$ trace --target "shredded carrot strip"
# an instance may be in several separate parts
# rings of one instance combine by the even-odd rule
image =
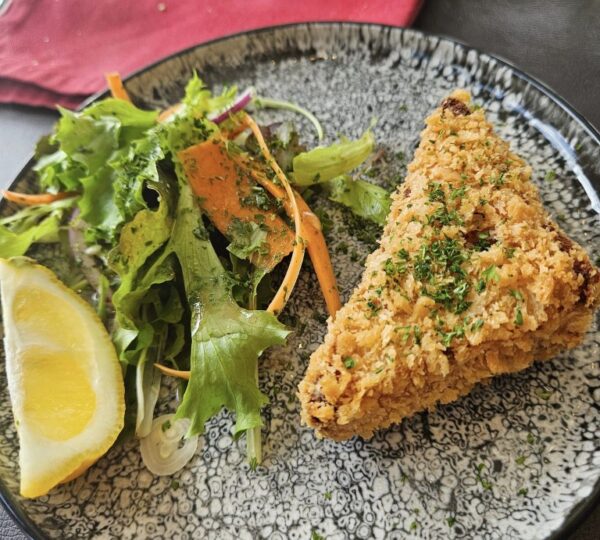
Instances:
[[[36,194],[27,194],[4,190],[0,190],[0,192],[5,199],[20,205],[29,206],[48,204],[60,200],[76,196],[79,194],[72,192],[61,192],[54,194],[50,193]]]
[[[291,206],[294,224],[296,239],[289,266],[279,289],[266,310],[278,315],[282,310],[290,296],[295,285],[300,272],[305,250],[305,244],[304,240],[301,236],[302,226],[302,219],[294,193],[285,175],[271,154],[263,137],[259,127],[249,115],[245,113],[244,117],[247,124],[256,138],[260,149],[267,163],[272,168],[285,190],[287,197],[287,201]]]
[[[158,116],[157,120],[160,124],[161,123],[165,121],[180,110],[182,106],[181,102],[176,104],[171,106],[163,110]]]
[[[297,204],[301,212],[302,218],[302,235],[307,243],[307,249],[326,302],[328,313],[332,316],[340,309],[341,303],[328,249],[322,231],[320,221],[307,204],[298,193],[294,191]],[[283,190],[259,171],[250,167],[250,172],[254,179],[276,198],[283,199]],[[288,201],[284,200],[283,205],[289,216],[291,209]]]
[[[190,378],[190,371],[185,371],[177,370],[170,368],[158,363],[156,363],[153,365],[163,373],[170,376],[184,379],[189,380]]]
[[[127,92],[124,87],[120,76],[118,72],[110,72],[105,74],[105,78],[109,89],[113,98],[131,102],[131,100]]]

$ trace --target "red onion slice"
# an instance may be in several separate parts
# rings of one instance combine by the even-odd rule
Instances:
[[[253,88],[248,88],[238,95],[231,105],[222,111],[208,116],[209,119],[215,123],[218,124],[228,119],[230,115],[244,109],[249,104],[253,97]]]

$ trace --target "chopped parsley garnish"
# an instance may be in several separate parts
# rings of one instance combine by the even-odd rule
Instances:
[[[552,396],[552,392],[548,390],[540,389],[536,389],[535,394],[539,397],[544,400],[548,400]]]
[[[260,186],[256,185],[252,186],[250,194],[242,198],[240,202],[242,206],[253,207],[266,211],[276,208],[282,204],[277,200],[270,198],[265,190]]]
[[[412,530],[416,530],[418,526],[418,523],[415,521],[413,521],[410,526],[411,531]]]
[[[544,178],[547,181],[554,181],[556,178],[556,172],[551,170],[547,172]]]
[[[313,530],[312,529],[311,536],[311,540],[326,540],[324,536],[320,535],[317,531]]]
[[[517,493],[519,496],[523,496],[527,495],[528,491],[528,489],[526,488],[520,488]]]
[[[489,232],[485,231],[477,232],[477,237],[473,243],[473,249],[477,251],[485,251],[489,249],[493,245],[495,241],[491,236]]]
[[[328,491],[323,494],[325,495],[323,495],[326,500],[330,500],[332,499],[332,495],[331,491]]]
[[[403,262],[394,262],[393,258],[388,258],[384,264],[384,271],[386,275],[391,277],[404,274],[407,270],[407,265]]]
[[[442,240],[434,240],[428,245],[423,245],[414,259],[413,266],[413,276],[423,284],[421,294],[430,297],[446,308],[458,314],[463,312],[471,305],[466,299],[471,287],[467,279],[467,274],[461,265],[468,259],[465,251],[455,239],[446,238]]]
[[[456,225],[462,225],[463,222],[460,216],[456,210],[449,211],[447,207],[443,207],[437,208],[434,212],[426,217],[427,225],[441,226]]]
[[[367,301],[367,307],[369,308],[371,317],[375,316],[381,309],[381,301],[377,298],[373,298]]]
[[[534,444],[536,440],[532,433],[528,433],[527,438],[527,442],[530,444]]]
[[[521,326],[523,323],[523,317],[522,312],[520,308],[517,308],[515,313],[515,317],[514,322],[516,325]]]
[[[479,293],[483,292],[486,288],[486,282],[482,279],[480,279],[476,284],[475,289],[477,293]]]
[[[504,248],[504,255],[509,259],[511,259],[513,257],[516,250],[516,248],[512,247],[508,248]]]
[[[453,339],[463,337],[465,333],[465,329],[463,325],[456,325],[453,330],[449,332],[445,332],[439,329],[438,332],[442,337],[442,344],[447,347],[450,346]]]
[[[453,527],[456,522],[456,518],[452,516],[446,519],[446,521],[449,527]]]
[[[429,198],[428,196],[430,202],[440,202],[445,203],[445,193],[440,183],[430,183],[429,186],[430,191],[429,192]]]
[[[481,465],[480,463],[476,468],[476,477],[478,481],[485,490],[491,490],[492,488],[492,483],[486,479],[482,477],[482,472],[485,466],[482,462]]]
[[[419,326],[415,325],[413,328],[413,332],[416,344],[419,345],[421,344],[422,332]]]
[[[343,360],[344,365],[347,369],[351,369],[355,367],[356,363],[353,357],[345,357]]]
[[[482,319],[478,319],[478,320],[472,323],[470,328],[471,332],[475,332],[481,329],[484,324],[484,320]]]
[[[174,490],[179,488],[180,486],[180,485],[179,481],[175,480],[172,480],[171,485],[170,483],[170,488]]]
[[[171,424],[170,420],[166,420],[161,426],[161,430],[163,433],[170,429],[172,425]]]
[[[489,182],[494,186],[499,187],[505,184],[505,173],[501,173],[500,175],[496,177],[494,176],[490,177]]]
[[[488,268],[482,271],[481,276],[484,281],[487,285],[491,280],[497,283],[500,281],[500,276],[497,269],[496,265],[490,265]]]
[[[524,463],[526,459],[527,458],[523,455],[519,455],[515,460],[515,463],[518,465],[522,466]]]
[[[519,301],[523,301],[523,296],[521,292],[517,290],[512,289],[511,288],[510,293],[515,299]]]
[[[468,188],[467,186],[461,186],[461,187],[453,189],[450,194],[450,199],[454,200],[458,198],[463,198]]]

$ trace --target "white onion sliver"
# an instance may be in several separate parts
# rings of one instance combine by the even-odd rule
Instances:
[[[195,436],[185,439],[190,423],[188,419],[175,420],[175,414],[167,414],[154,419],[149,435],[140,440],[140,447],[142,459],[146,467],[154,474],[158,476],[164,476],[173,474],[183,468],[191,459],[197,450],[199,438]]]
[[[161,373],[150,362],[145,359],[140,358],[136,368],[136,390],[137,402],[136,425],[136,435],[140,438],[148,436],[152,428],[152,420],[154,409],[160,393]]]
[[[253,88],[249,88],[237,96],[236,98],[227,108],[220,112],[212,115],[209,115],[209,119],[215,123],[218,124],[228,119],[231,114],[238,112],[243,109],[249,104],[252,99],[253,95]]]

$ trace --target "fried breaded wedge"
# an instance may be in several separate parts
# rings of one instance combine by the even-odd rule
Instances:
[[[455,90],[428,119],[405,182],[397,189],[379,248],[367,258],[363,280],[329,326],[325,341],[312,355],[306,375],[299,388],[303,421],[322,435],[339,441],[355,435],[366,437],[417,412],[458,399],[479,383],[501,373],[515,372],[579,344],[592,321],[593,311],[600,301],[600,275],[583,249],[565,235],[544,210],[537,189],[531,181],[531,168],[496,135],[481,110],[471,109],[469,93]]]

